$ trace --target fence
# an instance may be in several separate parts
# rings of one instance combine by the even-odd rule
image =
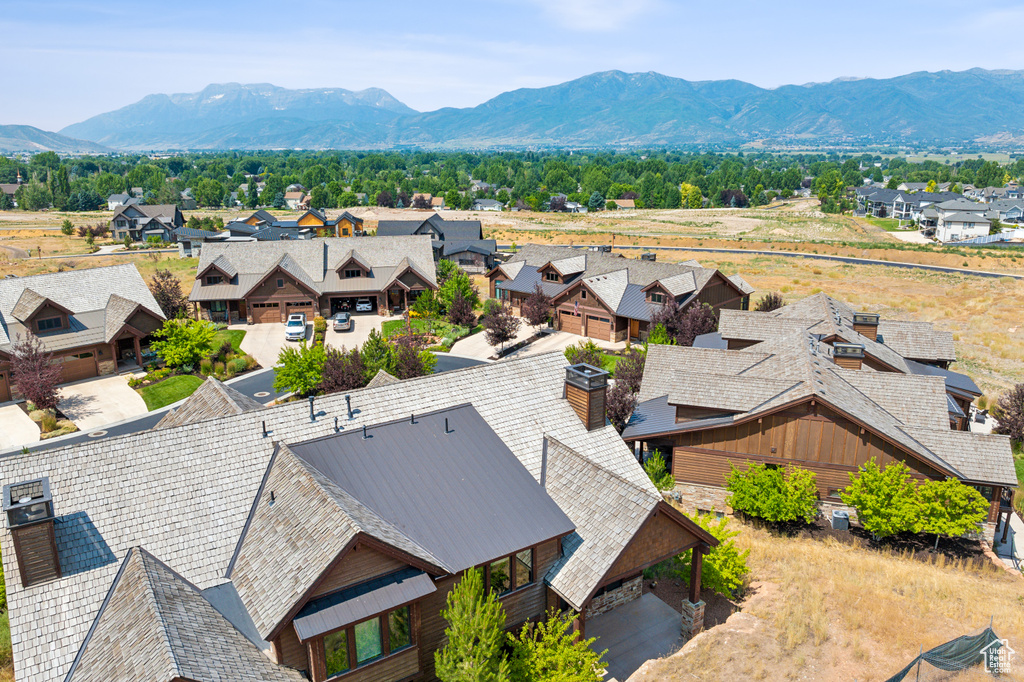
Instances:
[[[978,634],[962,636],[922,653],[886,682],[950,679],[949,673],[957,673],[978,666],[984,666],[984,671],[995,674],[1011,672],[1009,668],[1011,655],[1010,647],[996,635],[990,626]]]

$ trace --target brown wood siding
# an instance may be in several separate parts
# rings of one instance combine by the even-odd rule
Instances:
[[[992,488],[993,492],[993,498],[990,504],[990,508],[987,520],[993,523],[997,523],[999,519],[1000,507],[1001,503],[1002,487],[996,486]]]
[[[52,521],[11,529],[15,552],[23,587],[60,578],[61,574],[55,539],[54,525]]]
[[[36,323],[39,320],[57,317],[61,318],[61,329],[67,329],[69,325],[67,314],[55,307],[48,304],[43,306],[30,317],[25,326],[30,328],[35,332],[39,332]]]
[[[741,309],[743,296],[719,273],[715,273],[696,297],[696,304],[706,303],[717,309],[725,308],[732,309]]]
[[[399,682],[415,675],[419,672],[420,657],[419,648],[414,646],[358,668],[352,671],[330,679],[348,682]]]
[[[650,566],[668,556],[679,554],[687,547],[697,542],[698,538],[663,512],[658,511],[647,521],[608,571],[603,582],[611,582],[626,576],[634,575],[646,567]]]
[[[501,599],[506,615],[506,628],[517,628],[524,622],[541,617],[546,612],[546,602],[545,587],[543,579],[551,566],[558,557],[558,540],[552,540],[537,547],[534,553],[534,580],[532,584],[507,595]]]
[[[5,371],[0,372],[0,402],[10,401],[11,399],[9,372]]]
[[[411,271],[405,273],[398,278],[401,282],[412,289],[423,289],[432,288],[431,286],[416,274]]]
[[[396,571],[407,567],[405,563],[365,545],[358,545],[347,554],[340,561],[325,578],[310,597],[311,599]]]
[[[309,671],[309,659],[306,645],[300,642],[293,626],[287,626],[282,632],[277,640],[279,648],[281,659],[278,663],[303,671]]]
[[[605,416],[605,405],[606,391],[602,389],[589,392],[570,384],[566,384],[566,396],[568,401],[589,431],[604,426]]]
[[[162,327],[162,321],[158,318],[151,314],[140,309],[128,320],[128,324],[132,327],[147,335],[152,333]]]
[[[939,472],[851,421],[822,406],[814,407],[807,403],[743,424],[675,435],[672,468],[677,481],[722,487],[730,470],[730,463],[742,469],[747,461],[785,464],[791,462],[816,472],[819,492],[824,497],[849,483],[847,472],[854,471],[873,458],[883,467],[897,460],[906,462],[917,478],[943,478]]]
[[[840,356],[834,357],[835,364],[845,369],[856,370],[860,370],[862,365],[863,358],[858,357]]]
[[[659,286],[653,286],[652,288],[645,292],[645,299],[648,303],[652,303],[652,295],[659,294],[663,297],[660,303],[655,303],[658,304],[667,302],[669,298],[672,298],[666,290]]]
[[[322,220],[311,214],[306,214],[296,222],[300,226],[319,226],[321,227],[325,224]]]
[[[448,624],[441,616],[441,610],[445,608],[447,595],[457,582],[458,578],[454,576],[435,582],[436,592],[426,596],[423,600],[419,602],[421,616],[419,638],[419,650],[420,668],[424,679],[431,680],[435,679],[434,668],[434,652],[443,646],[444,640],[444,632]]]

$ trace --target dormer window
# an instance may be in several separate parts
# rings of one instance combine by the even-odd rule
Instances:
[[[357,268],[358,269],[346,269],[344,272],[344,276],[347,280],[347,278],[356,278],[364,276],[362,270]]]
[[[663,293],[651,292],[651,303],[665,303],[665,296]]]
[[[556,282],[560,279],[557,273],[553,271],[549,271],[545,273],[545,281]]]
[[[223,283],[223,277],[218,275],[210,275],[212,276],[207,276],[205,281],[206,285],[215,285]]]
[[[62,319],[59,317],[54,317],[50,318],[39,319],[36,324],[39,332],[43,332],[55,330],[62,328]]]

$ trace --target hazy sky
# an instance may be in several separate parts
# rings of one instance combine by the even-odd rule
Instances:
[[[840,3],[649,0],[557,0],[407,1],[297,0],[290,2],[217,0],[161,2],[101,0],[91,2],[32,0],[5,3],[0,18],[0,62],[5,66],[0,92],[0,123],[22,123],[52,130],[134,102],[150,93],[195,92],[214,82],[268,82],[285,87],[383,88],[416,110],[472,106],[509,89],[550,85],[603,70],[653,71],[690,80],[739,79],[765,87],[849,77],[889,77],[918,70],[1024,68],[1024,45],[1013,36],[1024,20],[1024,2],[915,1]]]

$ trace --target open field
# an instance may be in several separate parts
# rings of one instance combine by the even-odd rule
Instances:
[[[753,581],[741,605],[741,613],[733,615],[726,624],[700,634],[678,654],[650,663],[630,680],[698,680],[703,682],[740,680],[884,680],[903,668],[923,649],[929,649],[964,634],[973,634],[992,624],[998,636],[1024,644],[1024,580],[990,564],[981,569],[967,568],[952,561],[930,564],[900,556],[843,544],[833,539],[787,538],[733,520],[734,527],[742,531],[735,541],[740,550],[750,549],[748,563]],[[940,676],[923,666],[921,680],[949,679],[954,680],[993,679],[976,671],[953,677]],[[1019,673],[1002,679],[1020,679]]]

